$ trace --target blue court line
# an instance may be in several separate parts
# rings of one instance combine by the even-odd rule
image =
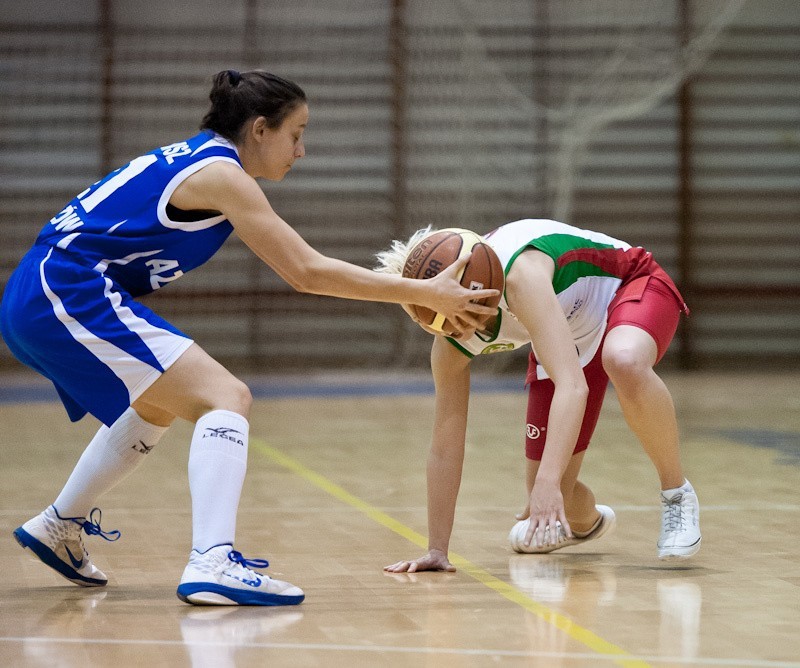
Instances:
[[[434,391],[433,380],[393,380],[384,378],[373,381],[365,381],[351,382],[344,379],[341,384],[321,383],[272,383],[254,382],[248,384],[255,398],[330,397],[396,396],[403,395],[432,395]],[[480,393],[505,392],[524,392],[523,381],[518,378],[472,378],[472,391]]]
[[[51,402],[60,401],[55,389],[51,386],[33,385],[9,385],[7,386],[0,386],[0,404],[34,403]]]
[[[752,447],[770,450],[777,455],[776,462],[780,464],[800,466],[800,433],[796,432],[764,429],[719,429],[715,433],[727,439],[742,443]]]
[[[255,399],[322,397],[359,397],[378,396],[431,395],[435,392],[432,380],[393,380],[389,377],[372,381],[351,381],[344,378],[340,383],[329,381],[325,382],[296,380],[286,381],[278,379],[271,381],[254,380],[247,382]],[[0,404],[59,402],[59,397],[52,386],[39,383],[21,383],[17,384],[0,385]],[[490,378],[472,378],[472,391],[478,393],[515,392],[525,392],[522,378]]]

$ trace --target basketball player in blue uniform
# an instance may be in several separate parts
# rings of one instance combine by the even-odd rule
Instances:
[[[180,599],[193,604],[246,605],[292,605],[304,600],[303,590],[253,570],[267,568],[267,561],[246,559],[233,547],[238,503],[245,474],[251,397],[248,388],[181,332],[135,299],[165,286],[211,258],[234,229],[252,251],[298,291],[363,300],[421,304],[445,314],[466,329],[477,326],[491,310],[472,301],[498,293],[466,290],[454,280],[459,265],[438,279],[417,281],[381,274],[318,254],[274,212],[255,179],[281,180],[304,151],[303,134],[309,114],[304,92],[295,84],[263,71],[217,73],[210,95],[211,105],[196,136],[143,154],[80,193],[49,221],[7,284],[0,308],[0,331],[13,354],[53,382],[73,422],[90,413],[103,423],[52,505],[14,531],[17,541],[70,581],[83,586],[104,586],[108,578],[92,564],[82,542],[82,532],[115,541],[120,533],[103,531],[95,501],[143,462],[176,416],[196,423],[189,454],[189,481],[192,500],[193,546],[177,592]]]

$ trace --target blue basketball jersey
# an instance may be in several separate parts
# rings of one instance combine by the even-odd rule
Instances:
[[[219,249],[233,229],[229,222],[216,212],[182,212],[168,205],[170,196],[182,181],[213,161],[228,161],[242,167],[234,145],[208,131],[187,140],[160,148],[135,159],[85,190],[48,222],[7,283],[0,306],[0,332],[16,358],[53,381],[71,419],[78,420],[88,411],[109,426],[134,402],[193,344],[192,339],[135,299],[174,280],[208,260]]]
[[[207,217],[199,220],[183,221],[174,219],[175,213],[168,205],[172,193],[186,178],[211,162],[225,160],[241,166],[237,151],[230,142],[212,132],[204,131],[190,139],[159,148],[137,158],[113,172],[78,195],[43,228],[35,244],[62,249],[77,262],[94,268],[114,281],[134,297],[149,293],[176,279],[211,258],[231,233],[232,227],[225,217],[209,211]]]

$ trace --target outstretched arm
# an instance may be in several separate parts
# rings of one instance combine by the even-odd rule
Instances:
[[[457,497],[461,480],[465,443],[470,385],[469,360],[442,337],[437,335],[434,340],[431,356],[431,363],[436,391],[434,424],[431,448],[427,465],[427,481],[429,538],[428,553],[415,560],[397,562],[383,569],[390,572],[415,572],[425,570],[455,571],[447,556],[453,525]]]
[[[558,542],[556,522],[560,522],[567,536],[571,536],[571,530],[567,521],[560,487],[562,478],[576,444],[585,410],[588,390],[568,324],[552,286],[554,263],[549,257],[539,251],[528,251],[518,257],[507,276],[506,293],[510,309],[528,331],[538,362],[544,367],[555,386],[549,414],[544,453],[534,484],[530,500],[530,527],[524,542],[527,547],[533,539],[539,545]]]
[[[396,275],[382,274],[321,254],[308,245],[272,208],[255,180],[231,163],[219,161],[210,164],[187,178],[174,192],[170,201],[179,208],[218,210],[227,217],[244,243],[290,285],[298,291],[353,299],[422,305],[433,309],[464,328],[480,325],[483,318],[494,310],[473,301],[498,294],[493,290],[470,290],[461,286],[454,278],[467,259],[453,265],[436,277],[425,281],[406,279]]]

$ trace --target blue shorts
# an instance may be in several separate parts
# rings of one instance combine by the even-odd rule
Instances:
[[[134,299],[116,283],[95,268],[79,264],[65,251],[55,248],[36,246],[23,259],[9,280],[0,305],[0,331],[11,352],[22,362],[52,381],[71,419],[76,422],[88,412],[109,426],[193,343],[191,339]]]

